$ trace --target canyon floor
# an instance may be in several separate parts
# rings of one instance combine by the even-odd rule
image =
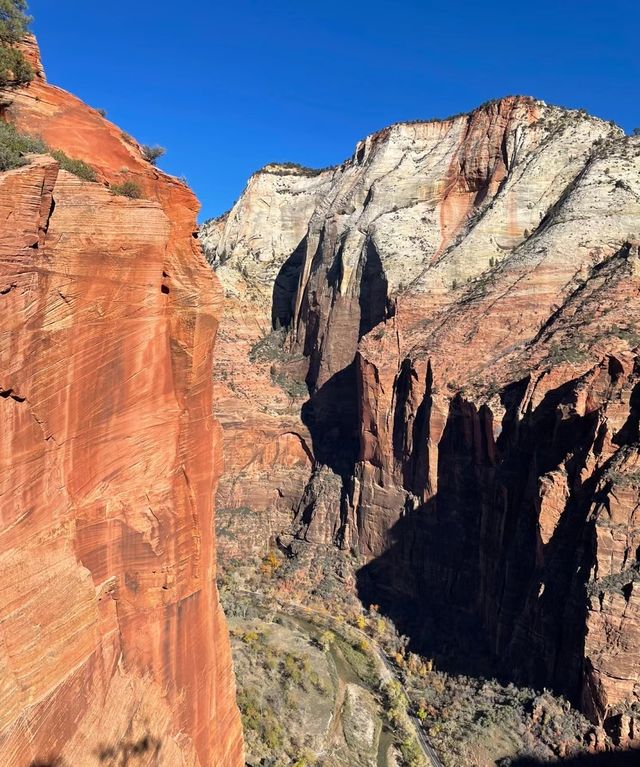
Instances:
[[[348,585],[354,577],[354,564],[332,549],[300,551],[297,558],[288,561],[274,548],[251,560],[227,559],[223,546],[218,562],[221,600],[229,621],[239,704],[243,720],[248,764],[257,767],[284,767],[288,765],[328,767],[392,767],[442,764],[446,767],[494,767],[509,760],[530,757],[541,761],[591,752],[599,740],[595,728],[565,700],[549,693],[487,679],[445,673],[434,660],[408,651],[406,637],[401,637],[391,622],[373,609],[365,610]],[[420,728],[434,747],[438,761],[431,762],[409,729],[409,739],[396,717],[406,715]],[[391,704],[384,689],[390,678],[397,680],[407,697]],[[217,532],[222,541],[230,534],[225,511],[219,517]],[[380,653],[386,659],[390,672],[376,659]],[[352,722],[354,706],[358,712],[357,726]]]

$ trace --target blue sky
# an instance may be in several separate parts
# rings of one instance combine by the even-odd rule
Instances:
[[[635,0],[459,0],[453,3],[412,0],[315,0],[250,0],[171,2],[164,0],[111,0],[105,3],[82,0],[31,0],[30,7],[49,80],[108,112],[108,117],[143,143],[159,143],[169,150],[159,165],[173,174],[186,176],[202,202],[202,219],[224,212],[239,195],[252,171],[271,161],[293,161],[312,166],[326,166],[346,159],[358,139],[394,121],[452,114],[472,108],[489,99],[515,93],[528,94],[555,104],[584,108],[596,115],[615,121],[628,131],[640,124],[640,58],[638,51],[640,4]]]

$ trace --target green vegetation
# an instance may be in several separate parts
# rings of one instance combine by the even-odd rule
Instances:
[[[259,695],[255,689],[249,688],[239,692],[237,698],[238,706],[240,710],[245,731],[253,733],[272,751],[281,750],[284,742],[284,731],[273,711],[261,705]]]
[[[553,755],[574,755],[580,753],[592,728],[589,722],[565,701],[546,691],[542,693],[510,684],[505,686],[496,681],[448,675],[435,671],[418,683],[411,674],[406,681],[413,700],[417,700],[422,711],[423,725],[446,767],[480,762],[480,756],[492,763],[504,757],[534,757],[545,762]]]
[[[96,181],[96,175],[94,169],[83,161],[70,158],[63,151],[52,149],[40,138],[21,133],[11,124],[0,122],[0,172],[23,166],[28,163],[25,155],[32,154],[49,154],[55,158],[62,169],[71,173],[86,181],[92,182]]]
[[[32,81],[34,74],[33,69],[18,49],[0,44],[0,88],[24,85]]]
[[[307,398],[308,394],[308,389],[305,382],[297,380],[283,372],[278,371],[272,366],[271,373],[271,381],[282,389],[293,399],[300,399]]]
[[[382,687],[382,691],[388,720],[396,735],[397,744],[405,767],[422,767],[426,765],[422,751],[417,743],[408,713],[409,702],[400,684],[395,680],[389,680]]]
[[[620,572],[603,577],[591,582],[587,586],[587,593],[592,596],[603,594],[607,594],[616,593],[625,596],[625,592],[628,592],[630,586],[635,583],[640,583],[640,562],[635,562],[630,567],[626,568]]]
[[[335,634],[331,631],[327,629],[322,632],[318,638],[318,642],[321,648],[326,651],[332,646],[336,638]]]
[[[41,139],[29,136],[18,132],[14,126],[0,121],[0,171],[4,171],[25,165],[27,162],[24,155],[32,153],[37,154],[47,153],[48,149],[46,145]]]
[[[323,726],[317,727],[316,719],[328,721],[331,715],[332,680],[329,671],[330,662],[324,660],[316,646],[304,632],[298,633],[290,624],[285,628],[277,617],[274,622],[272,613],[268,616],[249,601],[240,604],[241,620],[231,619],[230,628],[238,686],[238,701],[242,717],[248,754],[252,756],[251,763],[269,764],[275,767],[290,767],[294,764],[313,765],[317,764],[314,745],[323,734]]]
[[[27,5],[25,0],[0,0],[0,87],[8,87],[23,85],[28,83],[34,78],[34,71],[21,52],[14,46],[23,39],[27,32],[31,19],[27,14]]]
[[[63,170],[67,171],[88,182],[95,182],[97,179],[96,174],[93,168],[82,160],[73,159],[69,157],[61,150],[52,150],[51,154],[56,159]]]
[[[407,767],[421,764],[422,754],[417,746],[409,715],[411,709],[431,739],[445,765],[492,763],[504,757],[533,756],[546,760],[561,753],[574,754],[581,752],[593,727],[565,701],[550,694],[512,685],[501,685],[497,681],[450,675],[435,669],[433,661],[407,651],[405,638],[398,635],[391,621],[380,614],[375,604],[364,612],[354,603],[351,609],[332,598],[330,614],[321,610],[328,603],[323,598],[308,621],[318,628],[312,644],[322,647],[328,658],[340,656],[364,686],[373,692],[379,700],[402,765]],[[240,638],[251,658],[282,680],[286,696],[303,694],[304,674],[299,652],[281,651],[274,645],[265,654],[263,634],[245,623]],[[396,665],[398,678],[404,687],[391,679],[380,687],[373,641],[377,644]],[[236,584],[231,584],[228,599],[223,587],[222,594],[228,614],[247,615],[247,605],[239,603]],[[288,564],[282,564],[276,577],[264,579],[273,594]],[[275,714],[281,727],[286,730],[290,708],[284,707]],[[259,581],[251,584],[251,590],[258,594],[264,590]],[[350,625],[367,634],[371,641],[353,631]],[[269,597],[267,612],[270,616],[274,598]],[[297,583],[300,579],[299,570],[293,577]],[[267,656],[270,652],[274,657],[269,662]],[[258,732],[258,742],[265,743]]]
[[[277,329],[270,332],[252,346],[249,353],[249,358],[251,362],[262,362],[274,360],[281,360],[285,358],[284,345],[286,337],[286,331],[283,329]]]
[[[122,183],[113,185],[110,188],[111,193],[118,196],[124,196],[133,199],[139,199],[142,195],[142,191],[138,184],[132,181],[126,181]]]
[[[411,725],[410,710],[432,742],[445,766],[499,763],[503,760],[527,756],[547,761],[555,757],[582,753],[593,734],[593,726],[565,700],[549,693],[486,679],[450,674],[438,669],[438,661],[408,651],[408,642],[374,604],[366,611],[345,585],[359,562],[350,554],[318,545],[311,547],[293,541],[288,556],[280,558],[276,569],[264,553],[250,561],[237,559],[236,548],[220,557],[221,598],[228,617],[239,616],[244,635],[255,627],[247,622],[258,612],[276,625],[281,644],[288,620],[281,614],[274,618],[274,604],[302,604],[308,606],[304,620],[288,619],[294,626],[309,625],[310,648],[322,650],[327,661],[348,668],[354,682],[370,692],[378,703],[378,717],[403,766],[418,764],[421,757]],[[281,693],[268,698],[286,738],[290,739],[292,710],[304,711],[308,695],[316,696],[316,689],[308,683],[306,692],[296,680],[301,678],[295,659],[284,661],[286,651],[298,657],[305,654],[288,642],[281,648],[274,643],[267,654],[262,649],[262,640],[246,641],[237,635],[233,655],[241,658],[242,669],[238,676],[241,690],[255,682],[246,669],[266,668],[259,687],[264,700],[264,679],[279,680]],[[293,746],[286,745],[282,752],[270,752],[259,737],[250,736],[253,752],[274,759],[275,767],[288,767],[295,762]],[[375,648],[380,648],[395,667],[395,675],[402,686],[380,687],[381,673]],[[618,588],[624,596],[630,573],[626,572],[618,582],[601,579],[593,589]],[[319,740],[297,745],[298,753],[309,747],[314,753]],[[320,670],[321,663],[311,655],[312,669]],[[251,597],[239,598],[239,593],[251,593]]]
[[[311,177],[319,175],[326,171],[334,169],[337,166],[330,166],[323,168],[310,168],[294,162],[272,162],[262,167],[257,173],[269,173],[275,175],[289,175],[293,174]]]
[[[355,639],[353,643],[349,641],[343,636],[337,634],[335,644],[339,649],[346,661],[356,674],[365,687],[374,688],[378,682],[379,676],[371,655],[371,647],[367,644],[365,640]]]
[[[590,356],[590,352],[587,344],[583,338],[579,336],[565,339],[564,342],[549,345],[549,349],[547,353],[547,359],[548,363],[553,365],[564,364],[581,364],[588,360]]]
[[[157,145],[155,146],[141,145],[141,151],[144,159],[151,163],[152,165],[156,164],[158,159],[166,154],[166,149],[162,147]]]

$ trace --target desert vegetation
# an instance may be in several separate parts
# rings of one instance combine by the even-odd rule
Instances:
[[[28,161],[25,155],[32,154],[42,154],[47,152],[47,148],[45,144],[42,140],[20,132],[13,126],[0,121],[0,171],[4,171],[25,165]]]
[[[405,767],[426,767],[409,718],[409,703],[403,692],[387,678],[383,679],[372,645],[345,621],[334,622],[328,630],[326,616],[303,610],[298,611],[244,594],[236,596],[228,608],[241,711],[251,763],[276,767],[298,763],[316,767],[368,767],[395,764]],[[392,751],[396,762],[387,761]]]
[[[141,145],[141,151],[144,158],[154,166],[160,158],[166,154],[166,149],[162,147],[157,145],[153,146],[145,145]]]
[[[354,594],[351,581],[358,562],[352,555],[327,547],[298,545],[293,556],[286,556],[274,547],[250,561],[221,559],[219,581],[223,603],[232,621],[246,622],[256,616],[256,600],[271,606],[271,620],[277,619],[277,612],[299,605],[309,623],[316,626],[314,644],[325,653],[337,650],[363,686],[374,693],[380,705],[380,719],[396,751],[399,765],[418,767],[423,756],[412,734],[410,714],[418,720],[446,767],[462,765],[493,767],[497,762],[526,756],[545,760],[577,754],[586,749],[596,737],[593,726],[565,700],[547,691],[500,683],[496,680],[452,674],[438,667],[436,660],[411,652],[408,638],[399,634],[391,620],[380,613],[376,604],[365,610]],[[265,663],[295,686],[304,676],[304,668],[290,659],[283,663],[284,654],[274,660],[264,650],[265,638],[245,633],[240,638],[243,653],[253,655],[256,663]],[[376,648],[382,651],[395,670],[397,681],[382,678],[376,659]],[[243,667],[236,664],[241,691],[246,683]],[[261,740],[263,725],[256,723],[251,736]],[[286,730],[288,721],[275,711],[281,730]],[[308,765],[334,765],[317,757]],[[238,635],[234,639],[234,656],[237,660]],[[307,759],[314,749],[306,744]]]
[[[0,87],[7,87],[23,85],[29,83],[34,77],[33,69],[17,45],[26,35],[31,19],[27,13],[27,5],[25,0],[0,0]]]
[[[50,148],[41,138],[19,132],[13,125],[0,121],[0,172],[23,166],[28,163],[28,154],[49,154],[55,158],[62,169],[71,173],[86,181],[92,182],[97,180],[94,169],[88,164],[81,160],[71,158],[62,151]]]
[[[296,174],[311,177],[316,176],[331,170],[337,166],[329,166],[322,168],[312,168],[293,162],[268,163],[260,169],[257,173],[269,173],[275,175],[285,175]]]
[[[111,185],[110,190],[113,195],[127,197],[131,199],[139,199],[142,195],[142,191],[140,187],[135,181],[128,180],[118,184]]]

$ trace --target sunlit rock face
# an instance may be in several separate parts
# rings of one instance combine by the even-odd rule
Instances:
[[[514,96],[447,120],[394,125],[363,140],[345,164],[319,172],[272,164],[253,176],[233,210],[205,227],[202,240],[233,307],[223,322],[217,377],[226,445],[235,447],[220,485],[226,508],[248,506],[263,512],[260,543],[276,535],[352,549],[366,562],[358,575],[361,594],[381,605],[420,649],[436,652],[432,637],[471,625],[482,655],[481,670],[566,692],[596,721],[611,716],[620,704],[639,700],[638,461],[640,142],[601,119]]]
[[[13,766],[125,764],[206,767],[238,767],[244,763],[226,625],[216,597],[212,499],[221,452],[219,428],[212,416],[212,352],[223,299],[195,238],[197,203],[189,188],[143,161],[138,145],[96,112],[66,92],[47,84],[41,74],[28,88],[3,94],[12,102],[2,115],[22,131],[41,135],[49,145],[93,166],[99,180],[90,184],[62,170],[51,156],[37,156],[26,166],[0,174],[0,357],[2,361],[0,452],[0,763]],[[105,184],[133,180],[141,190],[140,200],[111,194]],[[28,53],[42,72],[34,44]]]

